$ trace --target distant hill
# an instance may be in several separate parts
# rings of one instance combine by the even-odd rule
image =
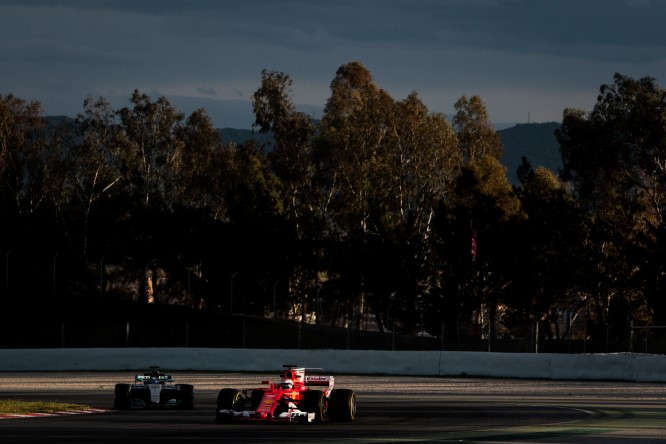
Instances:
[[[56,126],[64,122],[70,122],[74,121],[74,119],[70,117],[63,115],[58,115],[56,116],[44,116],[43,119],[48,126]]]
[[[509,180],[515,184],[519,184],[516,172],[521,163],[522,156],[526,158],[533,168],[540,166],[544,167],[556,173],[563,167],[559,151],[559,145],[555,137],[555,130],[560,128],[561,124],[556,122],[540,123],[518,124],[509,128],[497,131],[504,146],[504,154],[501,162],[507,167]]]
[[[234,143],[238,145],[253,139],[261,144],[270,144],[272,141],[272,134],[262,134],[246,129],[223,128],[221,129],[217,129],[224,143]]]

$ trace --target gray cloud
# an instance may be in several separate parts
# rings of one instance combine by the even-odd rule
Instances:
[[[196,91],[206,96],[210,96],[214,97],[218,95],[214,88],[210,87],[199,87],[195,89],[197,90]]]
[[[46,114],[70,113],[87,95],[111,97],[125,107],[132,90],[158,91],[181,104],[186,112],[205,106],[217,126],[230,126],[232,110],[240,110],[238,121],[251,123],[249,98],[259,85],[262,68],[286,72],[294,81],[294,99],[303,109],[320,110],[328,97],[330,83],[338,67],[356,59],[369,68],[378,84],[399,99],[416,90],[432,111],[449,113],[458,96],[478,94],[485,100],[494,121],[524,121],[529,111],[533,121],[560,119],[564,107],[592,108],[600,84],[611,82],[615,71],[636,77],[652,76],[662,83],[666,80],[666,32],[661,22],[666,15],[666,2],[655,0],[407,0],[339,0],[335,2],[304,0],[191,0],[94,0],[0,0],[0,61],[0,94],[10,93],[43,103]]]

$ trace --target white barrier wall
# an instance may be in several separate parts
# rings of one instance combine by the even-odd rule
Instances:
[[[0,371],[107,371],[144,369],[154,364],[171,371],[259,372],[270,371],[284,364],[295,364],[305,367],[320,367],[337,374],[360,374],[497,377],[572,380],[610,380],[648,382],[666,382],[666,356],[641,354],[537,354],[470,352],[345,350],[294,350],[256,349],[178,348],[130,348],[64,349],[0,349]]]

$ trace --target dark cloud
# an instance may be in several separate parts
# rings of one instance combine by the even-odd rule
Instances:
[[[196,91],[206,96],[210,96],[214,97],[218,95],[215,89],[211,87],[199,87],[195,89],[197,90]]]
[[[560,119],[564,107],[592,108],[600,84],[611,82],[615,71],[635,77],[652,76],[662,83],[666,81],[666,32],[661,22],[666,15],[666,2],[657,0],[339,0],[335,2],[307,0],[140,0],[0,0],[0,61],[0,94],[14,93],[29,100],[41,100],[49,114],[70,113],[74,104],[81,104],[87,95],[121,98],[124,107],[132,90],[158,91],[182,104],[184,111],[205,107],[217,125],[228,126],[233,110],[240,110],[238,121],[251,123],[249,98],[259,85],[262,68],[287,72],[294,80],[294,98],[304,109],[321,110],[329,94],[329,85],[338,67],[356,59],[369,68],[378,84],[399,99],[416,90],[432,111],[449,112],[460,95],[481,94],[495,120],[524,120],[530,111],[533,121]]]

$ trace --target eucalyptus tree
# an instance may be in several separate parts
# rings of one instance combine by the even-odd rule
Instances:
[[[666,91],[658,86],[653,78],[647,77],[638,80],[616,73],[613,85],[602,85],[596,105],[590,113],[572,109],[565,111],[561,130],[558,134],[564,166],[564,177],[572,182],[577,197],[588,213],[592,227],[584,252],[589,258],[588,278],[580,292],[587,299],[594,314],[593,323],[601,330],[629,312],[637,322],[666,321],[666,306],[660,296],[666,288],[666,271],[663,266],[664,224],[663,215],[666,192],[666,171],[663,160],[666,156]]]
[[[289,312],[303,316],[308,304],[316,303],[316,297],[319,286],[319,272],[321,268],[321,249],[314,246],[321,244],[321,194],[315,178],[315,164],[313,158],[313,142],[315,127],[311,116],[297,111],[292,99],[292,79],[282,72],[263,70],[261,85],[252,98],[255,121],[252,126],[263,134],[271,134],[274,142],[269,148],[268,159],[273,173],[278,180],[281,188],[280,197],[285,232],[283,235],[288,239],[286,256],[282,267],[277,267],[275,287],[280,279],[285,290],[280,293],[289,295]]]
[[[0,97],[0,209],[3,219],[3,234],[0,238],[0,246],[6,261],[5,289],[21,297],[29,296],[23,287],[18,293],[19,285],[29,281],[37,296],[41,296],[48,287],[49,263],[60,239],[57,232],[49,194],[47,163],[50,147],[45,131],[45,123],[42,117],[42,108],[40,102],[28,102],[11,94]]]
[[[484,102],[479,96],[475,95],[469,98],[463,95],[456,102],[454,106],[456,111],[453,121],[457,136],[460,150],[467,162],[471,162],[480,157],[490,156],[499,159],[501,158],[504,149],[501,143],[499,136],[490,122],[489,116]]]
[[[259,132],[272,134],[274,143],[269,152],[269,160],[273,170],[283,186],[285,216],[292,222],[296,237],[300,239],[314,236],[314,219],[319,216],[320,202],[318,190],[314,175],[315,167],[312,155],[312,147],[315,130],[312,117],[296,110],[292,97],[292,79],[285,73],[263,70],[261,87],[254,93],[252,101],[255,117],[254,128],[258,128]]]
[[[412,278],[411,288],[402,295],[400,312],[410,313],[416,310],[423,313],[433,306],[439,310],[442,285],[441,264],[433,248],[432,232],[436,210],[440,206],[449,204],[453,196],[455,182],[459,174],[463,159],[460,154],[455,133],[445,116],[439,113],[430,113],[414,91],[404,100],[396,103],[391,118],[391,134],[389,138],[387,184],[384,189],[389,203],[384,211],[386,237],[395,245],[402,245],[398,262],[404,267],[397,275]],[[383,279],[392,282],[390,275],[384,273]],[[431,316],[435,314],[431,309]]]
[[[51,179],[60,184],[61,195],[54,199],[58,207],[63,207],[63,212],[69,220],[63,223],[65,230],[72,229],[76,231],[72,236],[80,239],[79,256],[83,261],[87,262],[90,230],[104,230],[104,220],[113,220],[118,216],[105,211],[110,208],[109,201],[123,179],[120,169],[120,148],[116,142],[117,121],[116,114],[108,101],[102,97],[96,100],[89,96],[84,102],[84,112],[78,114],[74,122],[64,128],[62,135],[58,139],[59,153],[52,159],[50,171],[57,175]],[[102,245],[97,245],[98,252],[103,249]],[[99,243],[104,241],[98,232]]]
[[[84,111],[74,119],[66,118],[49,120],[47,136],[48,149],[44,157],[45,165],[45,192],[48,197],[49,219],[53,226],[50,236],[55,244],[47,248],[54,277],[57,264],[60,293],[68,299],[83,295],[88,298],[90,289],[98,286],[100,273],[98,265],[108,246],[116,241],[108,236],[113,231],[113,221],[118,219],[113,209],[112,197],[122,179],[118,163],[118,153],[114,133],[116,128],[115,113],[105,99],[101,98],[96,101],[89,97],[84,102]],[[53,276],[54,294],[56,280]]]
[[[182,152],[182,145],[176,136],[176,130],[182,125],[184,114],[171,105],[166,97],[160,97],[154,103],[149,96],[134,89],[130,100],[132,108],[122,108],[119,112],[121,128],[118,137],[118,142],[122,148],[123,169],[128,180],[126,184],[136,202],[145,208],[152,206],[168,208],[171,204],[170,200],[172,191],[175,167]]]
[[[373,311],[381,329],[384,312],[389,317],[390,307],[406,329],[412,329],[418,320],[417,312],[426,310],[430,295],[438,284],[436,260],[433,256],[430,236],[435,208],[448,198],[462,162],[453,129],[442,114],[430,114],[415,92],[398,103],[385,91],[375,84],[369,71],[357,61],[340,67],[331,85],[331,93],[321,122],[316,154],[325,193],[325,207],[333,238],[338,240],[341,261],[333,266],[340,276],[339,282],[358,304],[370,304],[370,309],[363,307],[364,312]],[[349,299],[341,302],[349,304],[353,300]]]
[[[40,102],[27,102],[11,94],[6,96],[0,96],[0,179],[3,213],[6,222],[12,221],[17,224],[12,226],[16,231],[6,230],[13,235],[30,226],[30,221],[49,200],[45,192],[45,160],[47,148]]]
[[[388,197],[383,189],[389,166],[387,162],[388,138],[391,134],[391,117],[395,103],[388,93],[375,84],[369,71],[360,62],[353,62],[339,67],[331,84],[331,95],[327,102],[319,129],[317,154],[325,195],[325,208],[329,215],[336,215],[329,228],[342,237],[366,236],[380,233],[378,220],[372,217],[372,210],[386,205]]]
[[[407,235],[413,235],[414,239],[423,249],[418,255],[424,262],[428,255],[427,242],[431,231],[435,208],[443,201],[450,199],[453,191],[453,185],[460,172],[462,161],[458,148],[456,134],[444,115],[440,113],[431,114],[416,93],[412,93],[404,100],[396,104],[393,116],[391,142],[388,154],[390,158],[391,174],[388,179],[390,187],[385,190],[388,199],[393,201],[390,207],[394,223],[408,226]]]
[[[229,279],[238,271],[234,294],[237,301],[233,306],[258,314],[263,314],[266,307],[273,306],[268,301],[268,288],[273,288],[273,282],[266,282],[275,269],[283,266],[285,254],[284,247],[283,209],[282,205],[281,184],[271,169],[265,151],[253,141],[249,141],[236,147],[229,152],[228,168],[225,180],[227,182],[225,200],[227,206],[225,224],[227,243],[219,248],[228,261],[226,269],[230,271]],[[257,285],[250,291],[249,281],[253,281],[252,285]]]
[[[320,123],[315,155],[321,187],[324,194],[322,207],[325,219],[327,236],[335,252],[330,257],[336,262],[331,265],[331,275],[337,287],[334,291],[345,296],[336,301],[340,307],[335,309],[347,313],[360,328],[361,315],[367,312],[365,306],[370,295],[374,295],[371,282],[366,279],[367,266],[376,260],[368,247],[369,242],[384,241],[381,214],[390,203],[391,198],[386,192],[390,175],[390,163],[388,155],[394,100],[373,82],[371,73],[359,62],[352,62],[339,67],[331,84],[331,95],[328,100]]]
[[[516,220],[512,237],[513,241],[514,261],[507,263],[506,275],[514,275],[505,301],[507,305],[506,323],[517,335],[523,328],[523,334],[535,326],[535,322],[546,323],[547,330],[541,330],[551,338],[562,338],[568,332],[559,330],[557,315],[562,308],[571,310],[572,317],[576,316],[577,311],[571,300],[572,293],[577,288],[584,265],[581,261],[580,248],[584,243],[589,227],[578,203],[564,182],[553,172],[543,167],[532,168],[523,157],[523,164],[519,169],[520,186],[517,190],[525,217]]]
[[[507,177],[506,167],[499,162],[504,149],[498,135],[491,125],[486,107],[480,97],[474,95],[470,100],[463,96],[455,103],[456,113],[453,120],[461,154],[465,163],[458,182],[455,207],[457,232],[461,232],[463,224],[468,226],[468,236],[474,244],[472,258],[469,271],[469,281],[464,286],[471,291],[470,297],[477,309],[479,322],[488,323],[489,348],[493,350],[493,345],[496,334],[496,310],[511,279],[502,269],[512,251],[506,246],[508,225],[512,218],[521,217],[520,203]],[[488,315],[486,320],[482,316],[487,308]]]
[[[175,128],[175,139],[180,151],[179,155],[174,157],[171,165],[175,176],[174,187],[174,201],[183,208],[201,210],[210,218],[221,221],[225,220],[227,212],[227,202],[225,196],[228,192],[228,180],[230,159],[235,148],[224,144],[217,129],[213,125],[212,121],[204,109],[198,109],[188,116],[184,124]]]
[[[192,112],[183,123],[175,126],[173,130],[174,143],[178,151],[170,163],[167,177],[171,176],[168,199],[173,210],[163,213],[162,228],[160,237],[171,249],[162,253],[170,266],[170,300],[179,304],[214,307],[220,304],[220,290],[227,287],[227,278],[222,276],[220,270],[229,268],[223,259],[227,256],[221,253],[229,250],[230,237],[225,236],[225,227],[228,221],[232,163],[235,147],[224,143],[207,112],[201,108]]]
[[[177,136],[178,129],[183,125],[184,114],[173,106],[164,96],[154,101],[147,95],[134,90],[130,99],[131,106],[118,110],[119,126],[115,141],[119,146],[119,163],[123,178],[121,191],[124,198],[116,201],[118,214],[124,215],[116,225],[118,233],[122,233],[129,270],[134,273],[134,278],[145,285],[149,268],[153,268],[153,276],[174,254],[172,241],[177,236],[171,229],[173,219],[178,216],[176,197],[178,192],[176,170],[184,146]],[[157,294],[162,290],[161,282],[166,282],[163,278],[157,287]]]
[[[456,134],[461,155],[464,160],[464,166],[468,174],[474,177],[480,193],[497,201],[497,206],[508,215],[516,213],[519,209],[511,186],[506,177],[506,169],[500,162],[504,149],[498,134],[492,125],[485,104],[481,98],[475,95],[470,98],[462,96],[457,100],[454,106],[456,112],[453,119],[453,124]],[[471,215],[471,226],[476,231],[480,231],[476,225],[484,223],[472,220],[475,215]],[[467,201],[469,207],[475,203],[468,200],[475,196],[471,194],[460,198]]]

